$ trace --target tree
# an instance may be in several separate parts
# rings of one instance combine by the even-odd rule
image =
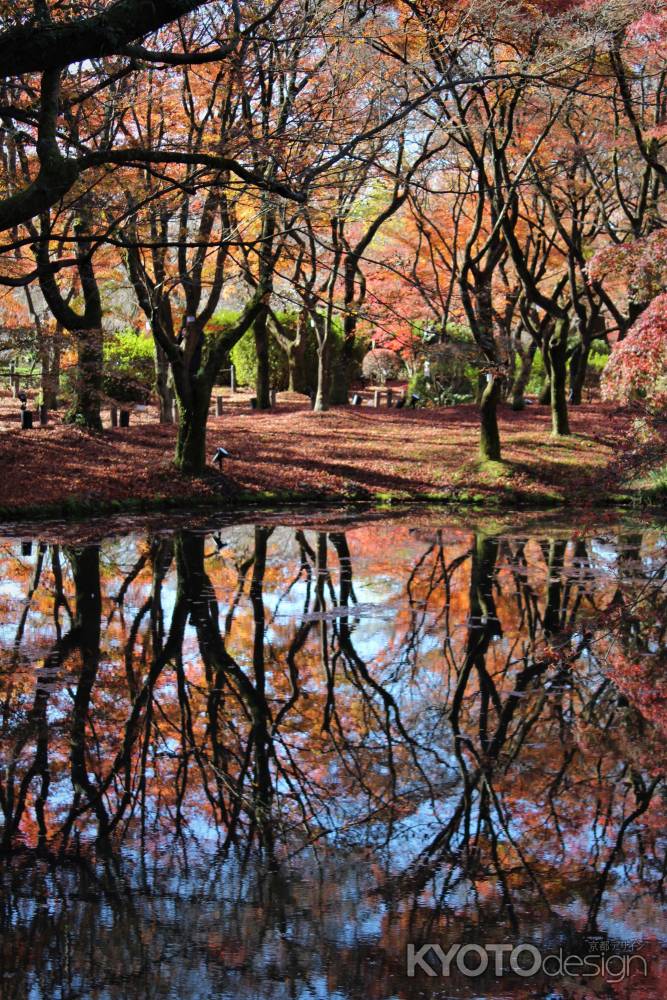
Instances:
[[[190,379],[181,362],[189,338],[200,346],[193,348],[192,375],[196,376],[206,329],[212,320],[229,277],[230,255],[235,218],[235,204],[239,196],[226,172],[214,179],[203,179],[198,167],[181,167],[166,174],[147,171],[143,177],[125,177],[123,216],[128,220],[121,224],[121,238],[116,240],[139,305],[151,329],[155,341],[156,379],[161,421],[171,421],[174,391],[180,408],[179,435],[186,433],[185,400],[193,395],[186,387]],[[239,111],[233,76],[223,67],[212,65],[195,72],[186,66],[173,89],[164,88],[164,80],[151,74],[144,100],[129,111],[135,133],[152,148],[160,149],[167,140],[167,130],[177,128],[188,150],[212,149],[233,128]],[[208,391],[210,400],[210,391],[218,373],[214,370]],[[174,354],[173,347],[184,349]]]
[[[625,338],[614,346],[611,357],[603,373],[602,386],[603,398],[625,404],[638,403],[652,414],[667,412],[667,294],[663,293],[655,298],[635,323]]]
[[[501,450],[497,414],[509,360],[502,343],[508,332],[498,327],[499,311],[494,309],[494,290],[502,276],[506,257],[509,253],[522,283],[527,277],[516,231],[519,220],[519,191],[530,166],[557,120],[565,99],[551,94],[549,82],[559,74],[564,55],[549,10],[526,22],[521,3],[501,9],[468,5],[459,11],[445,11],[437,18],[415,5],[431,58],[426,77],[433,86],[440,84],[434,99],[459,151],[456,165],[469,177],[468,199],[458,206],[459,225],[465,220],[466,238],[457,260],[457,284],[468,324],[489,365],[480,400],[480,455],[483,460],[501,460]],[[559,372],[564,365],[567,329],[562,315],[552,334],[550,349]],[[563,411],[564,401],[560,392],[554,395],[554,431],[567,432]],[[470,80],[480,59],[495,77],[482,86]],[[537,298],[537,305],[556,309],[549,300]],[[440,188],[447,191],[448,185],[440,181]]]
[[[19,4],[14,25],[0,33],[0,74],[8,100],[2,106],[4,121],[27,127],[34,141],[37,173],[20,191],[5,194],[0,200],[0,232],[17,226],[54,207],[86,172],[112,163],[126,165],[180,163],[200,165],[219,170],[229,170],[247,180],[254,178],[261,188],[265,180],[255,176],[234,157],[187,152],[144,149],[133,143],[120,148],[113,142],[120,133],[109,129],[104,142],[91,151],[83,143],[73,144],[63,154],[59,126],[64,107],[61,91],[63,69],[74,63],[91,63],[93,71],[89,85],[72,98],[69,107],[93,100],[124,77],[136,78],[146,64],[161,66],[216,62],[233,55],[249,33],[266,20],[266,13],[245,19],[239,5],[233,5],[211,35],[209,20],[203,33],[197,32],[196,52],[178,51],[182,38],[179,32],[161,37],[158,50],[132,45],[178,18],[208,4],[191,0],[167,0],[160,4],[118,0],[104,10],[88,0],[90,15],[60,20],[56,4],[40,3],[36,15],[31,4]],[[30,74],[41,74],[38,86],[20,87]],[[272,188],[287,193],[285,186],[276,180]],[[120,66],[108,61],[109,57],[120,57]],[[282,0],[276,0],[269,13],[280,7]]]

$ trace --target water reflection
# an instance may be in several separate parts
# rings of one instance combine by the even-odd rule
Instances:
[[[0,789],[2,868],[0,997],[271,997],[381,998],[429,996],[664,996],[666,837],[665,833],[667,533],[645,526],[576,533],[549,525],[521,533],[393,521],[340,529],[228,524],[218,530],[135,533],[91,545],[0,542],[0,699]],[[631,948],[640,940],[650,974],[611,984],[595,978],[484,976],[407,977],[406,944],[531,942],[552,953]]]

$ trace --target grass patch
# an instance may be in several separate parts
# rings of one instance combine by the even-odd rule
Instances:
[[[651,470],[629,484],[635,499],[642,503],[667,505],[667,464]]]
[[[510,468],[502,461],[480,460],[475,463],[476,471],[485,478],[491,481],[496,482],[502,479],[511,478],[512,472]]]
[[[667,465],[653,471],[649,474],[649,485],[651,493],[655,496],[667,499]]]

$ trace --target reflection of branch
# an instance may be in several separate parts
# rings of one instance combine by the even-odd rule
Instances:
[[[150,555],[150,551],[146,551],[141,554],[130,571],[125,578],[116,596],[111,599],[117,608],[122,608],[125,597],[130,587],[139,575],[147,563]],[[114,608],[108,618],[107,625],[111,620],[115,610]]]
[[[638,772],[633,772],[633,782],[637,806],[621,823],[615,840],[603,869],[598,878],[598,886],[593,900],[589,908],[587,922],[587,930],[594,930],[596,927],[598,915],[611,870],[617,857],[621,851],[626,832],[635,821],[646,812],[650,805],[655,791],[662,779],[660,775],[654,778],[647,788]]]
[[[39,586],[46,548],[41,542],[38,548],[38,553],[32,577],[24,603],[23,610],[20,617],[14,641],[14,654],[13,661],[14,665],[18,662],[18,657],[27,619],[34,594]]]
[[[293,589],[303,576],[307,582],[307,590],[305,604],[307,609],[309,603],[310,585],[312,581],[312,573],[311,560],[315,561],[315,554],[308,543],[303,531],[299,529],[295,533],[295,538],[299,546],[300,554],[300,565],[297,573],[277,601],[274,610],[271,621],[274,622],[277,618],[281,603],[287,598]]]
[[[46,839],[44,809],[50,785],[48,754],[48,725],[46,711],[50,694],[50,681],[59,671],[62,664],[78,645],[80,640],[80,630],[75,627],[63,638],[59,637],[44,662],[42,669],[36,676],[36,690],[32,708],[24,724],[19,729],[9,763],[5,770],[6,776],[6,786],[0,777],[0,804],[5,820],[1,847],[7,851],[18,831],[25,808],[30,784],[40,774],[42,779],[39,793],[35,801],[39,833],[40,846],[44,847]],[[22,778],[16,799],[14,789],[14,779],[17,765],[21,758],[21,753],[33,731],[37,734],[34,760]]]

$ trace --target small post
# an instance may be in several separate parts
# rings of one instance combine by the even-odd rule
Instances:
[[[216,416],[221,417],[223,414],[223,399],[222,395],[216,395]]]
[[[21,409],[21,429],[24,430],[33,429],[33,416],[32,411],[25,409]]]
[[[236,392],[236,376],[235,365],[232,363],[230,367],[230,382],[231,392],[234,393]]]
[[[393,404],[393,391],[390,387],[387,390],[387,408],[391,408]]]
[[[257,398],[253,396],[250,400],[250,403],[251,409],[256,410],[257,408]]]
[[[352,402],[351,400],[353,406],[361,406],[362,402],[362,400],[361,396],[357,393],[355,393],[352,398]]]
[[[271,408],[275,408],[277,399],[277,392],[275,388],[270,389],[270,404]]]
[[[130,411],[125,409],[121,409],[120,412],[119,426],[122,428],[126,428],[130,426]]]
[[[111,427],[114,428],[118,426],[118,412],[116,407],[112,406],[110,409],[110,413]]]
[[[21,552],[22,556],[26,557],[30,557],[32,554],[32,541],[21,541]]]
[[[38,408],[40,426],[44,427],[48,425],[48,409],[46,404],[40,404]]]
[[[381,390],[374,390],[373,404],[374,408],[379,408],[380,406],[381,394]]]

